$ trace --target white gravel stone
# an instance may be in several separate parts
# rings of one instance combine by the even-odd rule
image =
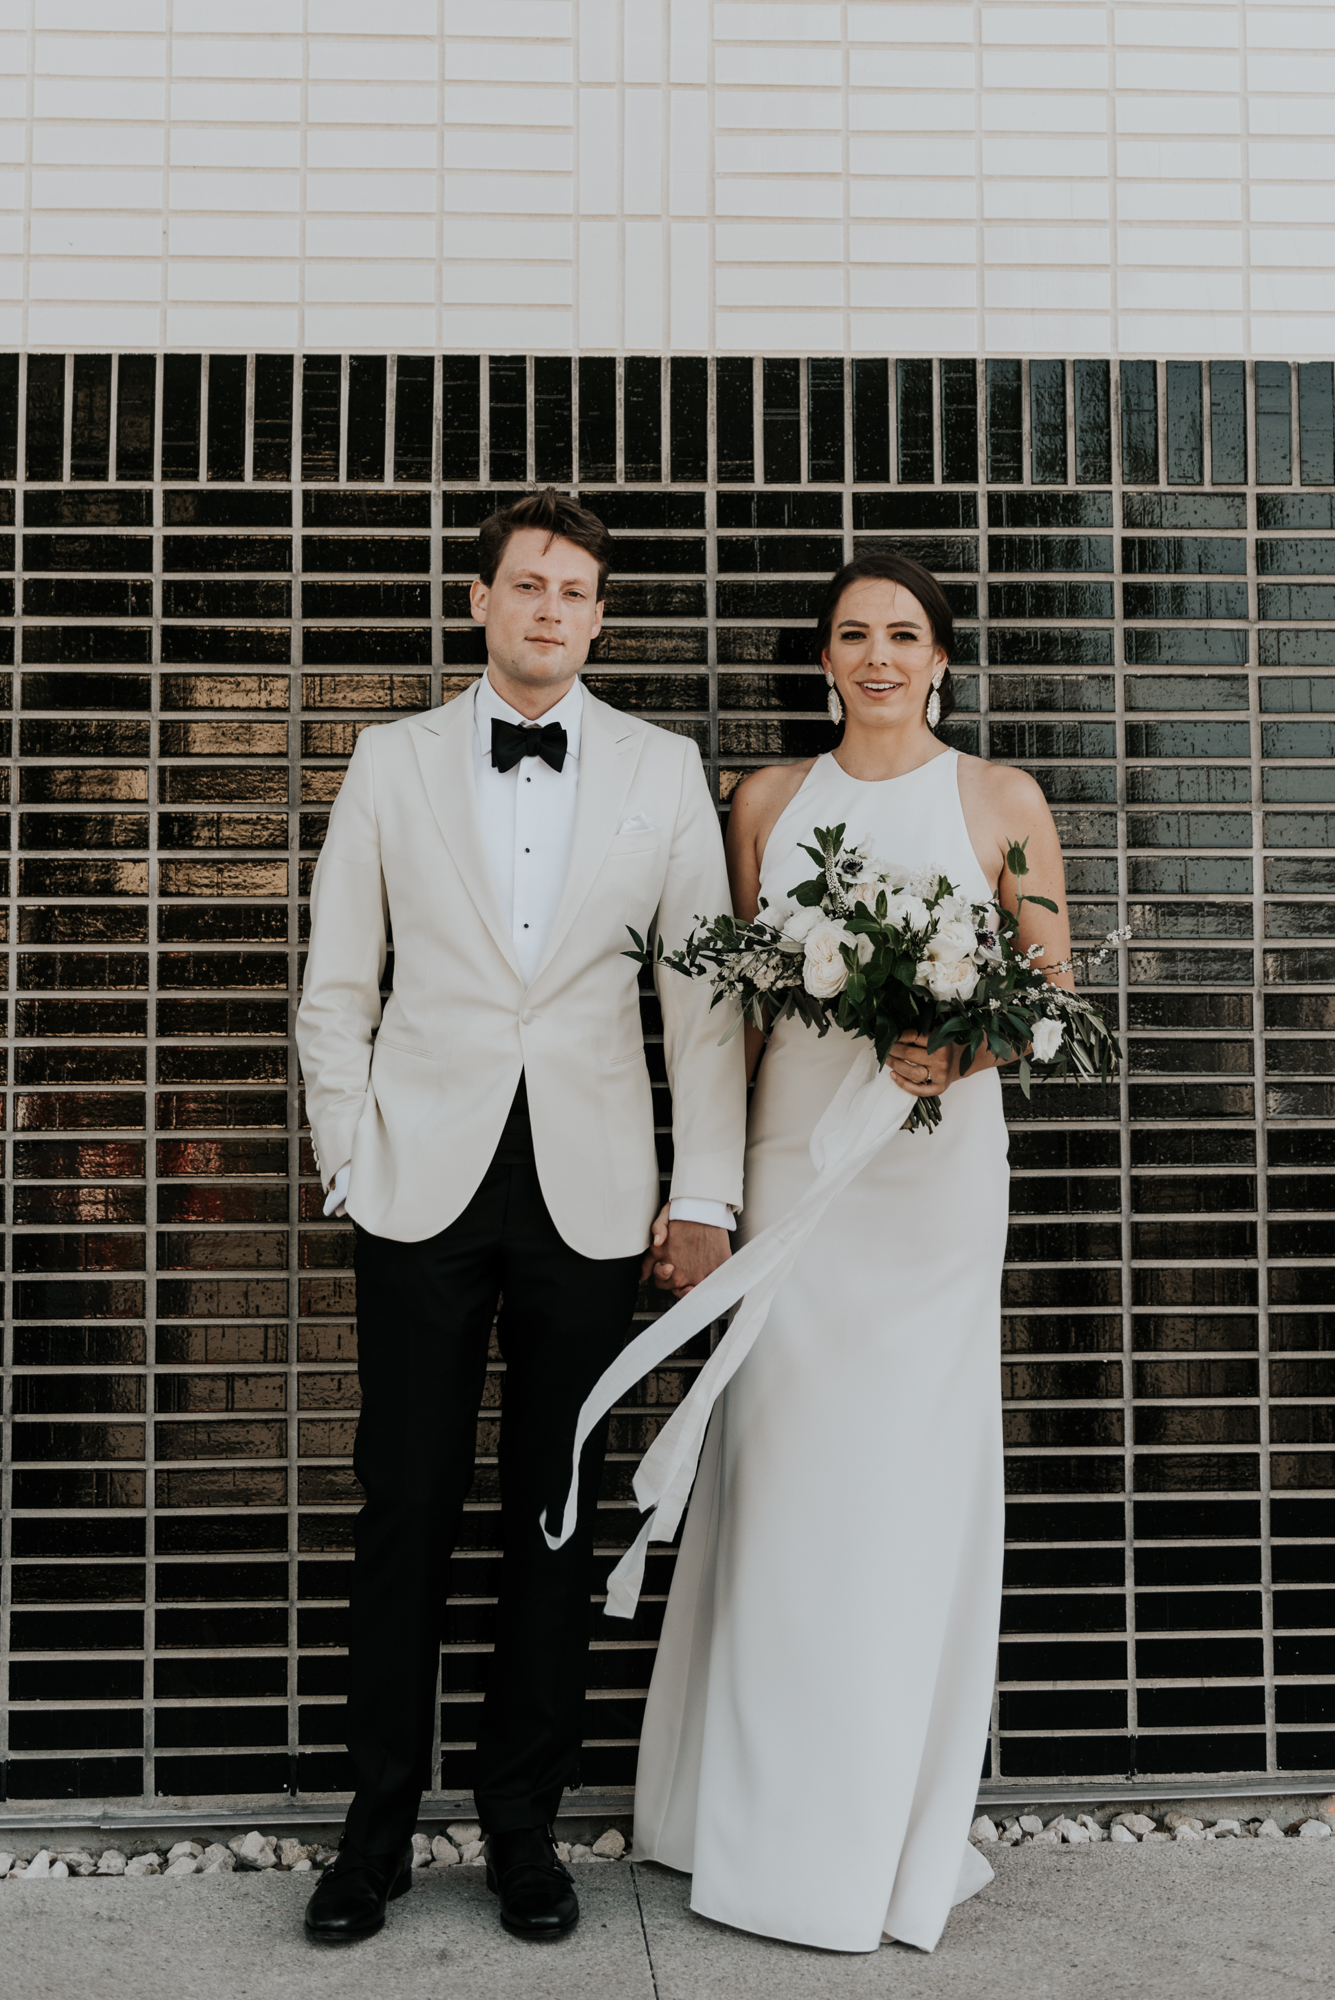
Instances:
[[[42,1849],[37,1852],[29,1863],[19,1871],[23,1878],[32,1879],[46,1878],[50,1874],[51,1866],[48,1850]]]
[[[333,1861],[337,1853],[337,1849],[321,1846],[313,1851],[313,1860],[322,1867]]]
[[[16,1858],[14,1855],[0,1851],[0,1880],[4,1879],[14,1867]]]
[[[555,1845],[555,1851],[558,1859],[563,1863],[568,1864],[571,1860],[571,1849],[568,1843],[559,1841]]]
[[[1227,1837],[1240,1837],[1242,1832],[1239,1822],[1235,1819],[1222,1819],[1214,1822],[1207,1830],[1207,1836],[1212,1836],[1216,1838]]]
[[[1173,1831],[1173,1838],[1175,1842],[1200,1842],[1203,1838],[1203,1833],[1190,1825],[1184,1823],[1178,1825]]]
[[[572,1865],[587,1862],[591,1857],[592,1851],[589,1845],[582,1843],[571,1844],[569,1852],[569,1859]]]
[[[1137,1844],[1137,1837],[1126,1825],[1115,1821],[1109,1829],[1108,1837],[1112,1842],[1122,1844]]]
[[[1310,1818],[1301,1824],[1298,1830],[1298,1838],[1331,1838],[1331,1826],[1327,1821]]]
[[[1049,1830],[1057,1832],[1060,1838],[1068,1845],[1087,1844],[1089,1837],[1085,1829],[1081,1828],[1078,1823],[1065,1816],[1061,1816],[1050,1822]]]
[[[595,1856],[611,1860],[620,1859],[625,1852],[626,1843],[623,1835],[617,1829],[607,1829],[592,1845],[592,1851]]]
[[[475,1822],[458,1822],[447,1825],[446,1832],[449,1838],[460,1851],[480,1840],[482,1836],[480,1825]]]
[[[310,1858],[306,1856],[299,1859],[291,1865],[291,1872],[313,1872],[313,1864]]]
[[[201,1860],[200,1869],[201,1873],[220,1872],[236,1872],[236,1858],[229,1848],[218,1843],[212,1843],[205,1849]]]
[[[434,1862],[441,1866],[453,1866],[458,1864],[460,1859],[459,1851],[447,1837],[438,1834],[431,1843],[431,1852]]]
[[[157,1876],[161,1874],[161,1856],[151,1852],[132,1856],[127,1863],[124,1872],[127,1877]]]
[[[431,1841],[424,1835],[415,1833],[412,1837],[412,1868],[417,1869],[429,1866],[432,1858]]]
[[[999,1837],[998,1828],[988,1816],[984,1815],[976,1818],[969,1830],[971,1839],[977,1842],[988,1844],[996,1842]]]
[[[278,1843],[276,1851],[280,1865],[290,1869],[295,1868],[300,1861],[312,1859],[316,1851],[314,1846],[289,1838]]]
[[[1035,1835],[1043,1830],[1043,1823],[1039,1817],[1031,1814],[1019,1816],[1018,1824],[1023,1834]]]
[[[465,1865],[483,1865],[485,1861],[485,1841],[481,1838],[476,1838],[461,1849],[460,1860]]]
[[[1085,1830],[1091,1842],[1098,1842],[1107,1838],[1107,1831],[1098,1821],[1088,1814],[1082,1813],[1077,1816],[1077,1824]]]
[[[236,1857],[252,1868],[267,1869],[277,1866],[276,1836],[264,1836],[256,1829],[243,1836],[228,1843]]]
[[[1173,1842],[1173,1836],[1165,1831],[1153,1830],[1142,1836],[1142,1844],[1157,1843],[1169,1843]]]
[[[200,1844],[188,1841],[175,1843],[168,1851],[166,1860],[169,1865],[174,1863],[185,1855],[195,1859],[201,1858],[204,1851]]]
[[[1164,1824],[1167,1830],[1174,1832],[1181,1826],[1186,1826],[1198,1833],[1204,1832],[1204,1822],[1199,1818],[1174,1812],[1165,1815]]]
[[[125,1855],[118,1850],[111,1849],[104,1851],[97,1864],[96,1873],[103,1876],[118,1876],[126,1873],[127,1861]]]
[[[170,1861],[163,1871],[164,1875],[171,1877],[189,1875],[200,1872],[200,1862],[196,1857],[187,1853],[179,1856],[175,1861]]]
[[[1276,1822],[1272,1818],[1264,1820],[1256,1829],[1256,1838],[1283,1839],[1284,1835]]]
[[[1134,1812],[1126,1812],[1117,1816],[1115,1823],[1124,1826],[1135,1836],[1142,1837],[1155,1830],[1155,1822],[1150,1816]]]
[[[70,1873],[68,1866],[64,1861],[58,1860],[52,1863],[49,1870],[49,1879],[67,1879]]]
[[[1032,1844],[1039,1845],[1059,1846],[1061,1842],[1061,1835],[1052,1827],[1040,1830],[1041,1831],[1031,1837]]]

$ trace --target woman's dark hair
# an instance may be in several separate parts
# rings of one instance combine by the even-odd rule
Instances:
[[[910,556],[888,549],[864,551],[843,566],[832,578],[818,616],[816,631],[816,659],[828,647],[841,597],[850,585],[866,577],[899,583],[915,597],[926,613],[935,643],[950,656],[953,651],[953,615],[943,590],[931,573]],[[947,666],[939,692],[941,722],[951,714],[955,706],[951,675]]]
[[[598,598],[604,597],[612,551],[612,539],[602,520],[571,498],[547,488],[526,496],[484,520],[478,531],[478,574],[483,584],[492,585],[505,548],[513,533],[534,527],[547,532],[549,537],[569,540],[590,554],[598,564]]]

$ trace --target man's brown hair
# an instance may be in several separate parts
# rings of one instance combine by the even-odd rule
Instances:
[[[483,584],[492,585],[506,545],[515,532],[533,527],[547,532],[549,539],[560,538],[570,541],[590,554],[598,564],[598,598],[604,598],[612,551],[611,535],[601,520],[575,500],[549,487],[524,497],[483,521],[478,532],[479,553],[478,574]]]

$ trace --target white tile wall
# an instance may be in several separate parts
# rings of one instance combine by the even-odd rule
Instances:
[[[148,0],[0,0],[0,341],[7,345],[695,350],[1329,354],[1335,339],[1335,5],[1317,4],[947,0]]]

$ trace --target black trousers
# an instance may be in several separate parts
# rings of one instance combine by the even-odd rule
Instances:
[[[502,1565],[496,1639],[478,1732],[473,1788],[483,1829],[498,1832],[551,1823],[565,1787],[578,1779],[589,1634],[592,1540],[607,1427],[588,1440],[582,1457],[578,1527],[561,1551],[549,1551],[538,1523],[543,1508],[552,1527],[561,1518],[578,1409],[623,1343],[636,1298],[640,1257],[592,1260],[571,1249],[556,1232],[538,1184],[522,1082],[497,1154],[465,1213],[434,1238],[407,1244],[356,1230],[359,1367],[362,1402],[353,1466],[367,1496],[356,1525],[346,1735],[357,1782],[346,1837],[363,1852],[379,1853],[407,1841],[429,1778],[435,1690],[451,1556],[473,1477],[477,1420],[485,1379],[490,1327],[500,1298],[499,1342],[505,1363],[500,1451]]]

